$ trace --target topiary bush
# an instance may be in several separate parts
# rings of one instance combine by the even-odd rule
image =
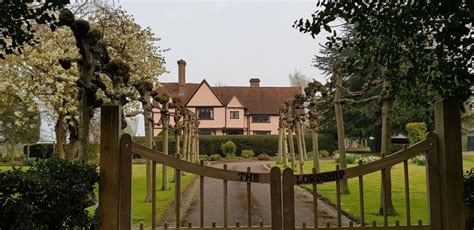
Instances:
[[[234,142],[230,141],[224,142],[226,143],[221,143],[221,148],[220,148],[222,152],[226,157],[228,159],[235,159],[236,157],[235,152],[237,148]]]
[[[219,161],[221,158],[222,157],[218,154],[213,154],[209,156],[209,160],[212,161]]]
[[[253,150],[249,150],[245,149],[247,150],[242,150],[241,155],[243,158],[251,158],[255,156],[255,154]]]
[[[272,159],[271,158],[268,154],[263,153],[258,155],[258,160],[264,161],[268,161]]]
[[[79,163],[74,163],[54,158],[46,160],[40,160],[32,164],[30,168],[26,170],[15,168],[9,171],[0,171],[0,204],[2,204],[0,211],[0,229],[71,229],[76,226],[91,229],[95,224],[93,219],[85,209],[94,204],[94,197],[93,193],[94,187],[99,180],[99,176],[97,171],[96,166]]]
[[[410,142],[412,144],[424,139],[426,137],[427,127],[426,123],[422,122],[416,122],[412,123],[407,123],[405,126],[405,127],[407,131]]]
[[[320,150],[319,153],[320,158],[325,158],[329,157],[330,154],[329,153],[327,150]]]

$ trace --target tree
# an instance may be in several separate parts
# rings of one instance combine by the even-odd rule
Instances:
[[[341,48],[350,47],[355,49],[365,63],[374,63],[379,69],[384,82],[381,100],[382,108],[382,157],[390,153],[390,141],[394,93],[398,87],[422,88],[426,87],[435,92],[441,97],[455,97],[463,101],[467,100],[471,93],[470,88],[473,82],[472,71],[472,57],[474,52],[471,48],[474,39],[471,35],[473,28],[473,3],[469,1],[457,1],[453,2],[441,1],[434,4],[427,4],[423,2],[367,2],[361,1],[322,2],[323,10],[314,13],[311,20],[296,20],[295,25],[301,32],[310,33],[313,37],[320,33],[322,27],[329,32],[333,32],[329,24],[339,18],[351,24],[356,32],[355,39],[349,39],[337,36],[335,30],[333,35],[328,38],[327,46],[330,48],[337,43],[342,44]],[[387,182],[384,197],[381,203],[381,212],[388,214],[395,212],[391,201],[390,170],[385,170],[383,179]],[[382,206],[382,202],[387,204],[387,210]]]
[[[39,139],[39,130],[41,121],[38,106],[32,98],[24,92],[19,92],[11,85],[4,84],[0,89],[2,96],[0,99],[0,138],[1,142],[5,143],[7,147],[7,156],[9,157],[12,164],[14,163],[14,155],[13,148],[16,144],[23,143],[36,143]],[[5,77],[2,72],[0,72],[1,78]]]
[[[36,24],[44,24],[50,26],[53,30],[57,27],[56,17],[54,13],[69,3],[69,0],[44,0],[24,1],[20,2],[12,0],[5,0],[0,2],[0,32],[3,36],[0,36],[0,57],[1,59],[5,58],[5,54],[9,55],[16,52],[21,54],[25,45],[32,45],[38,42],[35,32],[34,25]]]
[[[302,89],[307,86],[310,81],[311,83],[311,79],[307,77],[301,73],[297,70],[293,71],[295,72],[289,74],[290,85],[296,87],[301,87],[301,89]]]

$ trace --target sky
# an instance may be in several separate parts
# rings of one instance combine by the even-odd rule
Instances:
[[[294,20],[304,17],[308,18],[316,9],[316,1],[207,1],[169,1],[121,0],[117,3],[130,14],[134,16],[138,24],[151,27],[153,32],[162,40],[157,44],[163,49],[169,49],[164,55],[166,63],[166,67],[169,72],[159,77],[161,82],[177,81],[177,60],[182,59],[186,60],[186,81],[199,83],[204,78],[212,85],[240,85],[247,86],[250,78],[261,78],[261,86],[289,86],[288,75],[297,70],[308,77],[323,81],[324,77],[317,69],[311,66],[313,56],[318,53],[320,43],[324,43],[327,34],[318,36],[315,40],[308,34],[302,34],[292,27]]]

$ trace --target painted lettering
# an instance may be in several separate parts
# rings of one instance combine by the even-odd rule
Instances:
[[[250,173],[238,173],[239,179],[240,181],[251,182],[258,182],[260,180],[259,175],[260,174]]]
[[[314,183],[318,184],[333,181],[339,180],[343,178],[345,174],[345,171],[341,170],[343,171],[336,171],[328,172],[313,174],[295,175],[295,183],[298,184],[314,184]]]

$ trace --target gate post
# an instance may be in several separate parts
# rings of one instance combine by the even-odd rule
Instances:
[[[121,127],[121,108],[116,105],[105,105],[101,107],[101,125],[100,148],[100,172],[99,195],[100,230],[119,230],[119,164],[120,141]]]
[[[450,98],[451,99],[444,99],[435,103],[435,132],[438,139],[437,149],[433,147],[428,150],[429,192],[430,198],[430,218],[432,225],[432,230],[448,230],[452,229],[465,230],[464,201],[463,173],[462,158],[461,131],[460,110],[461,102],[458,100]],[[431,146],[436,146],[436,141],[431,142]]]
[[[283,194],[283,229],[286,230],[295,230],[295,218],[294,195],[294,183],[295,185],[293,170],[290,168],[286,168],[283,172],[282,188]]]
[[[271,224],[272,230],[282,230],[282,196],[281,191],[282,193],[281,180],[281,174],[280,170],[281,169],[276,166],[275,166],[271,168],[270,175],[270,180],[271,202]]]

